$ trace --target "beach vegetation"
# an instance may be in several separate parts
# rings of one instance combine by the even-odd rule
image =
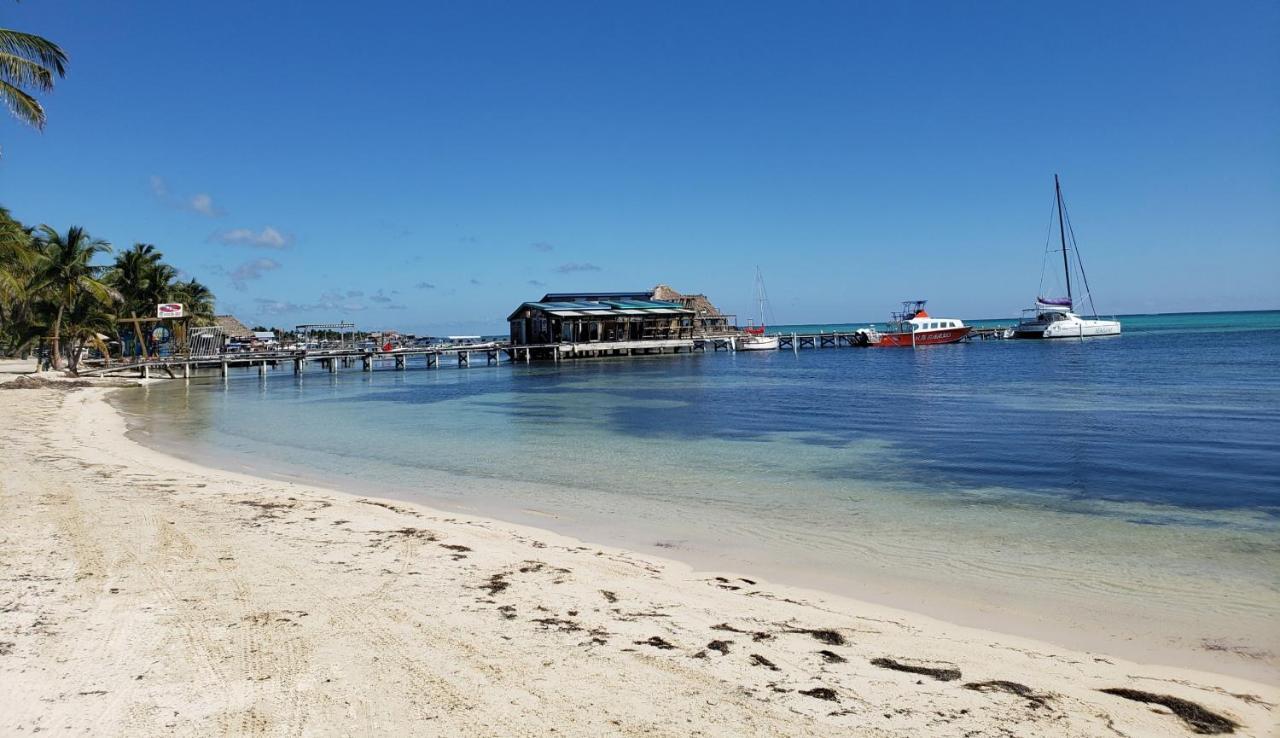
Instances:
[[[69,310],[74,310],[78,300],[90,299],[109,304],[118,299],[118,294],[102,278],[105,267],[92,263],[97,255],[111,251],[111,246],[106,240],[94,238],[81,226],[71,226],[63,233],[43,224],[36,231],[36,261],[30,291],[43,297],[53,314],[50,326],[50,353],[53,369],[61,368],[62,356],[61,334],[64,318]]]
[[[177,326],[181,331],[187,325],[213,325],[216,299],[209,287],[163,260],[163,255],[154,244],[138,243],[125,251],[115,252],[107,241],[91,236],[86,229],[75,225],[62,232],[48,225],[27,227],[0,205],[0,353],[24,353],[46,340],[51,367],[76,369],[85,348],[95,349],[104,357],[112,355],[111,338],[122,353],[126,347],[145,351],[149,331],[144,327],[153,320],[158,303],[177,302],[183,305],[187,319]]]

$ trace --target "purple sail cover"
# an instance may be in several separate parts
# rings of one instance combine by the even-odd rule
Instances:
[[[1049,298],[1037,297],[1037,301],[1039,304],[1051,306],[1072,307],[1072,301],[1068,298]]]

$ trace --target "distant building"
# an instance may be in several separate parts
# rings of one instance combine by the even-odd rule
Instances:
[[[513,346],[560,344],[614,344],[626,342],[658,341],[693,338],[695,313],[680,303],[654,300],[652,291],[621,292],[548,293],[536,302],[525,302],[509,316],[510,339]]]
[[[279,347],[279,341],[273,331],[254,331],[252,342],[255,348],[272,349]]]
[[[253,331],[233,316],[228,315],[215,316],[214,323],[220,334],[221,344],[217,349],[224,350],[232,350],[249,345],[254,339]]]

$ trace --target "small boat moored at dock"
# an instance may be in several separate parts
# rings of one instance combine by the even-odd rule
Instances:
[[[910,347],[956,343],[966,339],[972,330],[960,320],[951,318],[939,318],[931,316],[924,309],[926,300],[903,301],[903,311],[892,314],[892,319],[886,331],[879,333],[879,340],[873,345],[888,347]]]

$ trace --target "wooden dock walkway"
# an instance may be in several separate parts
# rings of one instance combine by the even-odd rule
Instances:
[[[283,366],[290,366],[295,374],[302,374],[311,363],[330,373],[359,365],[364,372],[379,369],[406,370],[414,365],[428,369],[440,368],[443,360],[459,368],[471,367],[482,359],[485,367],[504,363],[530,363],[535,360],[559,361],[569,359],[652,354],[736,351],[740,334],[727,334],[681,339],[527,345],[493,344],[397,348],[386,352],[368,348],[295,349],[188,356],[168,356],[139,361],[116,362],[84,368],[78,373],[85,377],[132,374],[142,377],[190,378],[203,373],[216,373],[226,378],[232,369],[256,368],[262,376]],[[779,334],[779,350],[868,347],[866,335],[855,331]],[[1005,338],[1005,328],[982,328],[972,330],[971,339],[986,340]]]

